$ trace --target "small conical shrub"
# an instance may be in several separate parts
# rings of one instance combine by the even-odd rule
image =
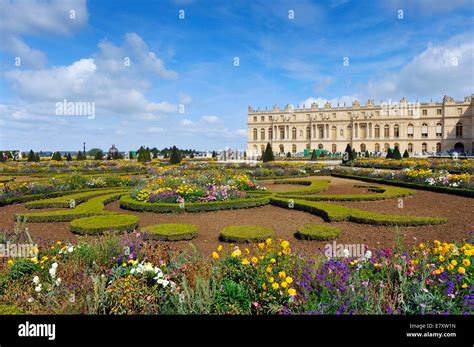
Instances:
[[[274,161],[275,160],[271,144],[269,143],[268,142],[264,153],[262,157],[262,161],[265,163],[266,162]]]
[[[36,153],[35,156],[35,162],[40,162],[41,161],[40,157],[38,153]]]
[[[28,154],[28,158],[27,161],[30,162],[34,162],[35,160],[35,154],[31,149]]]
[[[53,154],[52,159],[53,160],[58,161],[62,161],[62,159],[61,154],[57,151]]]
[[[66,159],[68,161],[72,161],[72,157],[70,153],[68,153]]]
[[[365,153],[365,157],[369,157],[370,155],[368,150],[366,150]]]
[[[407,150],[407,149],[404,151],[403,158],[409,158],[409,154]]]
[[[347,144],[346,148],[343,154],[343,158],[342,163],[344,164],[350,161],[351,161],[352,155],[352,150],[350,144]]]
[[[94,158],[96,160],[102,160],[104,155],[103,151],[101,150],[97,151],[97,152]]]
[[[181,156],[178,149],[177,150],[176,146],[173,146],[171,150],[170,159],[170,164],[177,164],[181,162]]]
[[[393,157],[392,150],[389,148],[388,148],[386,156],[386,159],[392,159]]]
[[[400,160],[401,158],[401,154],[398,147],[395,147],[392,154],[392,159]]]
[[[313,149],[313,152],[312,152],[310,160],[312,161],[317,160],[317,156],[316,151],[317,150]]]

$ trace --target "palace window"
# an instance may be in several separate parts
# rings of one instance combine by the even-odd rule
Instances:
[[[408,114],[409,116],[413,116],[413,110],[408,110]]]
[[[462,108],[457,108],[457,112],[460,117],[462,114]]]
[[[422,151],[423,153],[427,152],[427,144],[426,143],[422,143]]]
[[[309,139],[311,138],[311,131],[310,127],[307,127],[306,130],[306,138]]]
[[[284,153],[284,145],[280,144],[279,149],[280,149],[280,153]]]
[[[271,116],[269,116],[269,121],[272,121],[273,117]]]
[[[441,123],[437,123],[436,126],[436,137],[442,137],[442,125]]]
[[[438,142],[436,145],[436,151],[437,153],[441,152],[441,143]]]
[[[380,114],[379,111],[376,111],[375,114],[376,117],[379,117]]]
[[[311,146],[310,148],[310,144],[306,144],[306,149],[309,150],[310,150]]]
[[[425,116],[427,116],[427,109],[423,109],[422,111],[422,115]]]
[[[324,149],[323,144],[318,144],[318,149],[323,149],[323,147]]]
[[[331,131],[331,136],[333,140],[336,139],[337,134],[337,130],[336,126],[332,126]]]
[[[437,109],[437,115],[442,115],[442,109]]]
[[[318,134],[320,139],[324,138],[324,126],[318,126]]]
[[[427,138],[428,136],[428,126],[425,122],[424,124],[423,122],[421,130],[421,135],[423,138]]]
[[[296,139],[297,135],[297,131],[296,127],[293,127],[292,130],[292,139]]]
[[[360,150],[361,152],[365,152],[366,150],[366,144],[362,143],[360,146]]]
[[[414,152],[413,151],[413,144],[412,143],[408,143],[407,151],[410,153]]]
[[[261,121],[264,122],[265,120],[265,116],[261,116]]]
[[[390,128],[388,124],[387,123],[384,127],[384,136],[385,138],[389,138],[390,136]]]
[[[380,138],[380,127],[379,125],[375,125],[374,130],[375,136],[373,137],[377,138]]]
[[[261,150],[262,156],[264,154],[265,150],[265,145],[261,145]]]
[[[384,152],[389,152],[387,151],[391,148],[390,147],[389,143],[385,143],[384,146]]]
[[[332,153],[338,152],[337,151],[337,145],[336,144],[332,144]]]
[[[253,119],[254,122],[257,122],[257,116],[254,116]]]
[[[294,143],[292,146],[292,153],[296,153],[297,149],[297,147]]]
[[[254,140],[258,140],[257,136],[258,134],[258,133],[257,129],[253,129],[253,138]]]
[[[458,122],[456,125],[456,137],[458,137],[459,138],[463,136],[463,127],[461,122]]]
[[[407,137],[412,138],[413,138],[414,134],[414,128],[413,124],[408,124],[407,131]]]
[[[400,147],[398,143],[395,143],[394,146],[394,148],[396,148],[400,149]]]
[[[400,136],[399,125],[395,124],[397,125],[394,125],[394,136],[395,138],[399,138]]]
[[[273,138],[273,129],[270,127],[268,130],[268,136],[269,140],[272,140]]]
[[[379,143],[375,143],[375,144],[374,148],[375,152],[380,152],[380,144]]]
[[[265,140],[265,129],[262,128],[261,131],[261,140]]]

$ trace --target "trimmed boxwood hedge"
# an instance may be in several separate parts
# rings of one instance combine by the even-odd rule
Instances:
[[[146,235],[144,239],[149,239],[163,241],[172,241],[189,240],[193,238],[197,235],[198,229],[196,225],[190,224],[158,224],[156,225],[152,225],[142,228],[141,231]]]
[[[116,215],[104,215],[94,216],[76,219],[70,222],[70,228],[71,232],[84,235],[98,235],[107,231],[116,233],[134,231],[138,226],[138,217],[126,214],[118,214]]]
[[[320,202],[301,200],[293,200],[293,208],[317,215],[329,222],[346,220],[358,223],[377,225],[419,226],[424,225],[442,224],[447,222],[447,218],[425,217],[403,216],[381,214],[333,204]],[[289,208],[289,204],[288,199],[276,198],[271,198],[271,204],[282,207]]]
[[[439,186],[432,186],[426,185],[410,182],[387,180],[382,178],[368,177],[346,174],[335,173],[331,173],[331,176],[343,178],[353,179],[368,182],[372,182],[395,186],[417,189],[449,194],[468,197],[474,197],[474,190],[470,189],[449,187]]]
[[[288,184],[303,185],[307,187],[292,190],[285,192],[277,193],[281,196],[296,195],[302,195],[306,194],[317,193],[325,190],[329,187],[330,181],[328,180],[314,179],[309,180],[275,180],[273,184]]]
[[[16,214],[15,219],[26,217],[28,222],[63,222],[85,217],[96,215],[112,215],[118,213],[104,210],[105,205],[119,199],[121,195],[126,194],[126,192],[109,194],[93,198],[83,203],[72,209],[56,211],[39,212],[31,213]]]
[[[327,226],[319,224],[306,224],[297,229],[295,236],[300,239],[305,240],[331,240],[336,239],[339,235],[341,231],[339,228]]]
[[[297,195],[284,195],[285,198],[293,198],[306,200],[313,201],[372,201],[396,198],[402,197],[414,194],[414,191],[410,189],[392,186],[359,186],[362,187],[367,187],[369,191],[376,193],[362,194],[342,194],[324,195],[325,194],[318,195],[305,195],[301,196]],[[281,196],[280,194],[276,194],[277,197]]]
[[[222,229],[219,238],[221,241],[228,242],[250,243],[263,241],[269,238],[274,238],[274,233],[272,229],[260,226],[246,225],[242,226],[229,226]]]
[[[26,203],[25,207],[29,209],[55,208],[69,208],[71,199],[74,199],[77,205],[94,197],[118,192],[124,192],[128,190],[127,188],[110,188],[106,189],[96,189],[92,191],[83,192],[72,194],[66,195],[59,197],[47,199],[38,200]]]
[[[185,203],[182,209],[178,203],[158,203],[140,202],[127,195],[123,195],[120,200],[120,208],[136,211],[161,213],[176,212],[195,212],[214,211],[228,209],[235,209],[256,207],[269,204],[270,200],[270,196],[264,196],[256,198],[249,198],[237,200],[212,202]]]

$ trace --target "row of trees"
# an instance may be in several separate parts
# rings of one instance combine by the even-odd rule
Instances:
[[[403,156],[401,154],[398,147],[396,147],[393,149],[389,148],[387,152],[386,157],[388,159],[394,159],[399,160],[403,158],[409,158],[409,154],[407,150],[404,151]],[[360,156],[361,154],[360,152],[359,154],[348,144],[344,152],[343,157],[343,163],[346,163],[353,160],[357,158],[358,154]],[[364,154],[365,157],[369,157],[371,155],[370,154],[367,149]]]

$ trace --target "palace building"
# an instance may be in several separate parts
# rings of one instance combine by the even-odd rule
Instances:
[[[400,102],[376,105],[371,99],[363,106],[357,101],[353,101],[351,107],[341,106],[336,107],[327,102],[322,109],[314,102],[310,108],[286,106],[283,110],[276,106],[271,110],[264,110],[248,108],[248,137],[247,152],[250,158],[261,155],[267,143],[271,144],[274,152],[283,155],[289,152],[293,155],[301,155],[305,150],[324,149],[332,153],[343,152],[348,144],[358,152],[384,153],[389,148],[398,147],[402,154],[405,149],[412,155],[420,155],[452,151],[472,154],[474,150],[474,94],[461,101],[457,101],[445,95],[442,102],[423,102],[409,103],[404,97]]]

